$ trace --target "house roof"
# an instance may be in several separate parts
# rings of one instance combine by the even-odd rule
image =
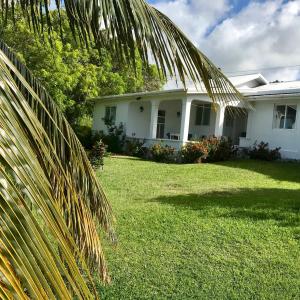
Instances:
[[[288,82],[274,82],[264,85],[253,88],[244,89],[240,89],[241,92],[246,96],[257,96],[278,95],[299,94],[300,92],[300,81],[290,81]]]
[[[253,97],[256,99],[258,98],[262,98],[266,96],[290,95],[291,94],[296,95],[300,94],[300,81],[280,82],[269,82],[260,74],[250,74],[246,75],[242,75],[229,77],[229,79],[238,90],[244,95],[248,98]],[[94,98],[90,100],[98,101],[121,100],[126,100],[134,98],[138,100],[142,97],[145,98],[168,96],[174,95],[175,96],[185,94],[206,94],[205,88],[201,87],[197,90],[192,82],[187,82],[187,88],[183,88],[182,83],[174,84],[174,82],[168,81],[163,90],[158,91],[146,92],[132,93],[120,95],[114,95]]]
[[[269,83],[267,79],[261,74],[247,74],[249,75],[244,75],[230,76],[229,79],[237,88],[242,87],[248,87],[257,86],[266,85]]]

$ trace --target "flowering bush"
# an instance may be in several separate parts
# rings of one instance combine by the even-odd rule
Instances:
[[[213,137],[206,140],[204,141],[207,145],[208,149],[208,154],[206,158],[207,163],[208,162],[213,162],[224,161],[228,160],[232,157],[233,153],[233,147],[231,141],[224,138],[217,138]]]
[[[174,160],[175,149],[167,145],[164,146],[164,145],[157,143],[158,144],[154,144],[150,149],[150,154],[152,159],[157,162],[170,162]]]
[[[183,163],[190,163],[211,162],[222,161],[230,159],[233,153],[232,145],[230,141],[228,141],[223,138],[219,139],[219,138],[212,137],[210,138],[204,139],[200,141],[188,143],[182,147],[181,152],[180,150],[181,158]]]
[[[188,143],[182,147],[181,152],[180,150],[182,162],[185,163],[198,163],[200,162],[207,157],[208,153],[208,149],[206,144],[202,141],[198,142],[194,142]]]

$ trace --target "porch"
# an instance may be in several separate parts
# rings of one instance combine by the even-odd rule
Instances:
[[[187,142],[193,140],[198,140],[202,138],[213,136],[219,137],[225,136],[231,139],[235,145],[239,145],[239,138],[246,135],[247,117],[247,113],[243,114],[234,113],[237,108],[237,106],[230,106],[231,114],[228,107],[216,104],[214,109],[212,106],[212,101],[206,96],[188,96],[181,99],[151,100],[140,100],[129,103],[128,114],[128,119],[126,131],[127,136],[131,138],[143,139],[148,147],[158,142],[172,147],[178,149]]]

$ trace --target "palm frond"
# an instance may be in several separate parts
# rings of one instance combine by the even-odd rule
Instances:
[[[120,60],[135,64],[135,49],[137,48],[143,61],[149,65],[150,54],[166,79],[168,75],[179,77],[184,84],[187,77],[196,83],[204,86],[209,96],[215,101],[226,103],[230,103],[238,101],[243,101],[243,97],[221,71],[200,51],[193,44],[177,26],[166,16],[143,0],[64,0],[63,2],[69,21],[70,27],[75,36],[79,36],[80,40],[88,45],[93,40],[99,47],[105,43],[118,55]],[[11,3],[20,4],[34,29],[38,32],[42,32],[45,24],[51,32],[51,14],[47,13],[50,2],[43,0],[32,1],[22,0],[12,0]],[[10,6],[3,5],[1,10],[8,11]],[[56,4],[58,10],[62,9],[59,0]],[[45,9],[39,10],[40,4]]]
[[[0,182],[0,220],[1,224],[0,241],[0,292],[7,296],[10,290],[15,292],[19,285],[31,290],[27,292],[38,299],[53,298],[69,299],[67,295],[74,294],[83,299],[93,299],[80,272],[79,267],[89,274],[89,270],[95,268],[105,281],[109,281],[98,232],[98,223],[109,234],[112,230],[112,212],[105,195],[95,177],[84,150],[67,122],[50,97],[25,67],[17,59],[13,53],[2,43],[0,53],[0,151],[1,155]],[[56,243],[60,256],[56,253],[33,213],[28,209],[32,204]],[[6,276],[10,267],[18,271],[16,276]]]

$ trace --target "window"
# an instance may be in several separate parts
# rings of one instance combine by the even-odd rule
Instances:
[[[195,125],[206,125],[206,126],[210,124],[210,120],[211,106],[210,104],[199,104],[201,105],[197,105],[196,116]]]
[[[112,106],[110,107],[106,107],[105,110],[105,115],[104,120],[106,124],[109,124],[114,125],[116,120],[116,106]]]
[[[273,128],[286,129],[293,129],[295,128],[297,107],[296,105],[275,105],[274,110]]]

